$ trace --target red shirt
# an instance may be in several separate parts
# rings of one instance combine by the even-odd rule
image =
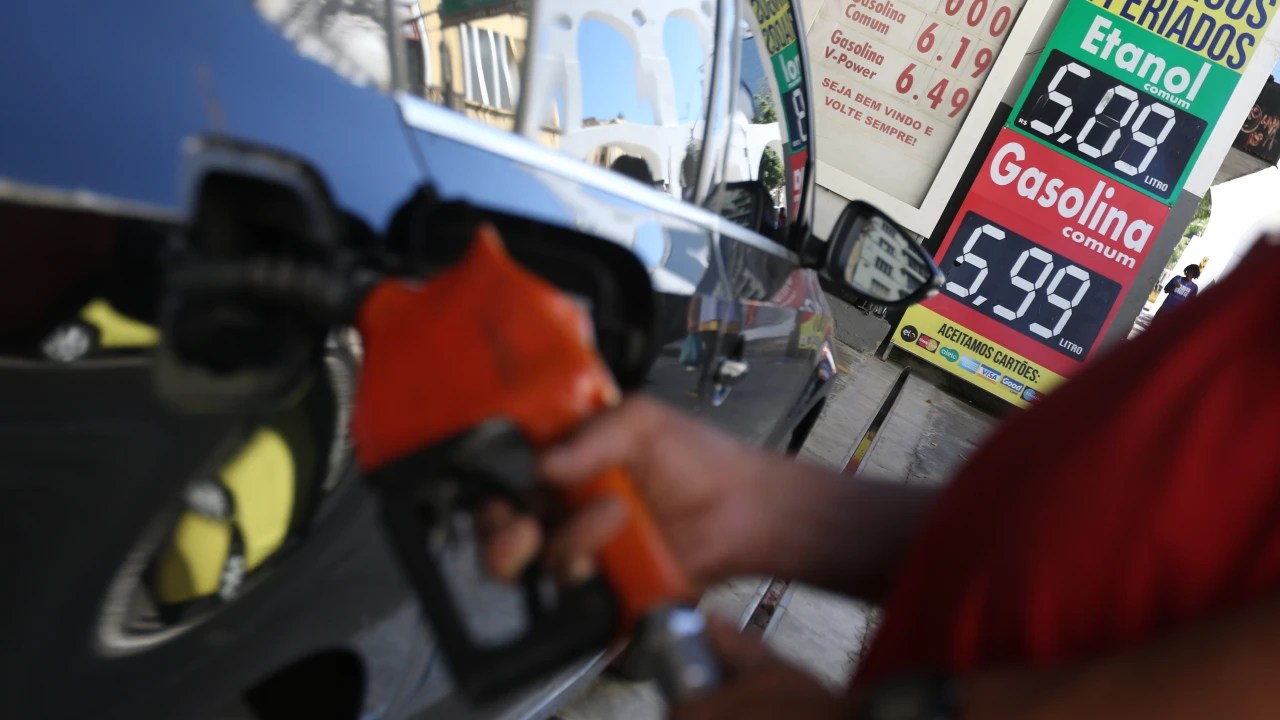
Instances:
[[[1047,666],[1120,650],[1280,591],[1280,275],[1280,237],[1259,244],[1231,276],[1134,340],[1115,348],[1038,406],[1002,425],[944,492],[907,558],[886,605],[881,628],[857,677],[860,683],[907,671],[946,670],[957,673],[1006,665]]]

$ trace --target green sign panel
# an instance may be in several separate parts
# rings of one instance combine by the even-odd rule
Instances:
[[[1239,75],[1169,41],[1133,25],[1082,0],[1071,0],[1014,110],[1009,126],[1166,204],[1172,204],[1200,154],[1204,141],[1233,93]]]
[[[799,53],[797,44],[792,42],[771,58],[775,76],[783,93],[790,91],[799,85],[802,79],[799,60]]]
[[[1232,95],[1240,75],[1170,41],[1144,30],[1082,0],[1071,0],[1045,49],[1046,54],[1057,48],[1171,105],[1209,121],[1216,120]]]

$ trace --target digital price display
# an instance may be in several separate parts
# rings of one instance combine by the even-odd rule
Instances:
[[[1080,62],[1063,52],[1054,50],[1043,64],[1014,123],[1023,131],[1038,137],[1087,164],[1141,187],[1154,196],[1168,200],[1178,188],[1185,170],[1194,157],[1208,124],[1205,120],[1164,103],[1108,74]]]
[[[941,265],[947,279],[943,294],[1074,360],[1080,360],[1089,355],[1121,290],[1120,283],[1082,267],[1026,238],[971,210],[963,218]]]

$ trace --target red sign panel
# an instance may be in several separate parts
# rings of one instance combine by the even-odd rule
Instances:
[[[790,181],[787,185],[791,190],[791,195],[789,199],[789,217],[794,219],[797,215],[804,189],[804,172],[809,153],[808,149],[804,149],[789,156],[788,160]]]
[[[998,203],[1001,208],[1001,220],[1012,224],[1011,229],[1026,231],[1035,240],[1117,280],[1133,280],[1169,211],[1168,207],[1126,187],[1066,156],[1006,128],[1000,134],[970,193]]]
[[[939,251],[938,258],[948,280],[942,293],[924,304],[968,330],[1065,376],[1090,357],[1150,250],[1170,208],[1012,130],[1003,129]]]

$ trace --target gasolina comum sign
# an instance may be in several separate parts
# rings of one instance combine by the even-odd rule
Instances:
[[[937,254],[948,279],[941,294],[906,311],[894,343],[1019,405],[1029,404],[1062,381],[1097,350],[1098,341],[1115,316],[1118,301],[1131,286],[1169,209],[1165,205],[1011,129],[1003,129]]]

